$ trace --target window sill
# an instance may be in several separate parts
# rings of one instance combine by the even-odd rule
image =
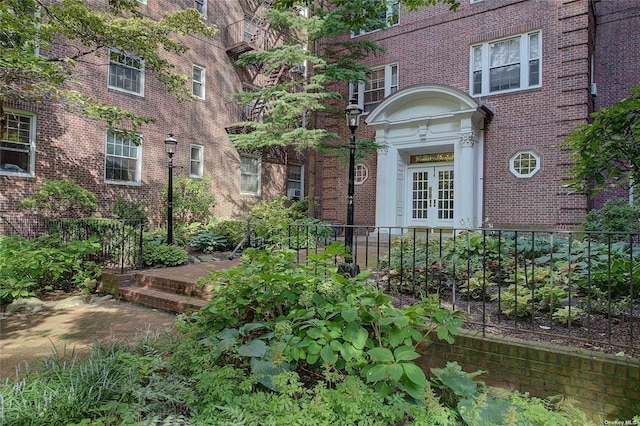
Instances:
[[[108,185],[126,186],[135,187],[139,187],[142,185],[141,182],[135,182],[117,181],[113,181],[105,180],[104,183]]]

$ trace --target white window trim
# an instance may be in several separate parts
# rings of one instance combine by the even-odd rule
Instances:
[[[351,36],[353,38],[374,33],[381,30],[391,28],[399,25],[400,17],[400,4],[398,0],[387,0],[387,8],[385,17],[387,21],[387,26],[382,29],[377,29],[370,31],[363,30],[358,33],[351,32]],[[388,22],[393,16],[394,12],[394,5],[397,9],[398,13],[397,21],[389,26]]]
[[[35,166],[36,144],[36,128],[37,130],[36,122],[37,118],[36,114],[24,111],[14,110],[6,107],[4,110],[5,115],[16,115],[29,118],[29,169],[27,173],[21,172],[13,172],[4,170],[0,170],[0,175],[6,176],[27,177],[31,178],[35,177]],[[0,140],[4,136],[0,134]]]
[[[529,150],[523,150],[517,152],[510,158],[509,163],[509,168],[512,174],[518,178],[531,178],[540,170],[541,166],[541,160],[539,155],[533,151]],[[528,154],[536,158],[536,166],[534,170],[527,174],[523,174],[516,170],[515,166],[515,162],[516,158],[523,154]]]
[[[138,137],[140,142],[137,146],[136,173],[136,181],[113,180],[107,179],[106,173],[107,163],[107,156],[114,156],[111,154],[107,154],[107,148],[109,129],[105,134],[105,144],[103,172],[104,176],[104,180],[105,184],[109,184],[127,186],[141,186],[142,158],[142,137]]]
[[[204,166],[203,168],[204,158],[204,146],[196,144],[191,144],[190,149],[190,166],[189,171],[190,173],[190,177],[195,178],[203,178],[203,172]],[[194,160],[192,156],[192,152],[194,148],[199,151],[199,155],[198,164],[198,174],[193,174],[191,165],[193,164]]]
[[[475,44],[470,47],[469,66],[469,93],[474,97],[485,96],[526,90],[541,87],[543,75],[542,56],[542,31],[537,30],[498,39],[492,40],[479,44]],[[490,91],[490,53],[489,44],[512,39],[520,37],[520,87],[512,89]],[[529,46],[530,36],[534,34],[538,34],[538,84],[529,85]],[[481,47],[482,71],[481,93],[474,93],[474,48]],[[527,66],[521,66],[525,62]]]
[[[107,84],[108,88],[126,93],[132,94],[137,96],[144,97],[145,85],[145,77],[146,73],[144,59],[141,58],[135,55],[125,53],[125,55],[135,58],[140,60],[142,66],[139,70],[140,74],[140,91],[138,92],[124,89],[117,86],[111,85],[109,81],[111,73],[111,52],[117,52],[122,53],[122,50],[118,49],[109,49],[108,57],[109,57],[107,77]],[[120,66],[126,66],[121,64],[120,64]]]
[[[204,100],[206,96],[206,68],[202,66],[196,64],[192,64],[192,94],[195,98]],[[202,92],[201,96],[196,95],[193,88],[194,84],[199,84],[201,88]],[[200,69],[201,75],[201,80],[199,81],[195,79],[195,71]]]
[[[356,185],[360,185],[364,184],[367,180],[369,176],[369,169],[366,164],[362,163],[356,163],[355,166],[355,171],[354,176],[355,174],[354,184]],[[364,169],[364,175],[360,178],[359,179],[359,175],[357,172],[358,168],[360,168]]]
[[[261,179],[262,171],[261,158],[257,156],[247,155],[240,155],[240,195],[257,196],[261,196]],[[258,160],[258,188],[257,192],[246,192],[242,190],[242,158],[253,158]]]
[[[385,98],[399,90],[399,68],[398,63],[392,63],[381,67],[375,67],[370,70],[372,71],[376,71],[384,68],[384,98]],[[363,111],[363,114],[367,114],[371,111],[364,111],[364,103],[365,81],[361,81],[357,83],[349,83],[349,99],[357,98],[357,102],[359,106]],[[395,91],[392,91],[392,68],[396,66],[396,72],[398,81],[395,87]],[[357,92],[355,91],[357,86]]]
[[[207,16],[208,5],[208,1],[206,0],[202,0],[203,5],[202,8],[204,10],[198,12],[200,12],[202,16],[202,17],[206,19],[208,15]],[[195,0],[194,1],[194,7],[197,11],[196,3]]]

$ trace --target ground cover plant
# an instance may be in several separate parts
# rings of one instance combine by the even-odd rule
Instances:
[[[640,355],[627,347],[634,342],[633,330],[637,330],[640,323],[640,246],[633,234],[604,232],[566,233],[496,231],[495,230],[463,232],[443,238],[426,238],[414,235],[393,240],[387,255],[380,258],[378,281],[393,294],[417,295],[424,294],[437,294],[441,301],[467,311],[467,324],[501,325],[511,324],[522,330],[551,330],[558,334],[571,334],[588,339],[601,333],[615,340],[607,351],[616,353],[624,348],[625,353],[632,356]]]
[[[323,254],[311,256],[305,265],[292,262],[293,251],[248,250],[240,266],[212,274],[209,281],[216,283],[215,296],[206,308],[194,314],[181,316],[176,323],[177,332],[146,335],[132,344],[121,342],[96,344],[88,356],[80,358],[68,353],[55,354],[38,374],[26,372],[0,384],[0,423],[16,425],[84,425],[159,424],[308,425],[432,425],[483,424],[579,425],[590,424],[570,400],[537,400],[524,394],[503,392],[488,388],[474,378],[480,373],[467,373],[454,363],[445,370],[435,370],[430,380],[416,364],[418,343],[428,341],[432,333],[451,342],[460,324],[460,313],[443,309],[432,299],[406,307],[395,307],[392,298],[377,289],[366,272],[350,279],[339,274],[333,260],[342,254],[343,246],[333,245]]]

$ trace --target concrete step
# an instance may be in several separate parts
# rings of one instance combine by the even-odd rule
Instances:
[[[130,287],[121,287],[119,290],[120,295],[127,300],[139,304],[166,311],[180,313],[197,311],[207,304],[207,300],[200,298],[181,294],[177,294],[146,287],[132,286]]]

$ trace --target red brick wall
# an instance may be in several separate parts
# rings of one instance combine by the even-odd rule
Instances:
[[[491,386],[528,393],[532,396],[542,398],[559,395],[570,397],[579,403],[578,407],[586,413],[589,418],[597,424],[608,421],[612,424],[631,424],[632,417],[640,412],[640,363],[633,359],[598,353],[586,350],[574,351],[555,345],[487,335],[483,336],[476,332],[466,332],[457,337],[454,344],[436,341],[428,345],[420,345],[419,352],[424,356],[416,361],[428,375],[431,368],[443,368],[447,362],[457,361],[466,372],[485,371],[478,379]]]
[[[569,195],[562,184],[567,166],[566,153],[559,146],[569,130],[577,124],[586,122],[591,107],[589,93],[589,41],[594,29],[590,26],[589,1],[585,0],[551,2],[493,0],[469,4],[465,1],[457,12],[450,12],[445,7],[425,8],[415,12],[401,11],[399,25],[387,31],[376,32],[366,36],[378,42],[387,52],[372,56],[366,61],[367,65],[376,66],[398,61],[399,67],[400,90],[415,84],[436,84],[450,86],[468,94],[470,45],[538,29],[542,31],[542,87],[484,97],[495,107],[495,117],[485,127],[484,215],[496,226],[573,226],[582,219],[587,207],[585,196]],[[346,214],[346,183],[347,171],[343,163],[331,158],[322,158],[325,187],[323,191],[323,214],[326,219],[343,220]],[[509,160],[518,150],[533,150],[541,157],[542,168],[532,179],[519,179],[509,172]],[[356,224],[370,224],[375,222],[375,195],[368,192],[376,190],[372,179],[371,186],[356,189]],[[329,129],[340,131],[346,141],[348,131],[342,121],[327,120]],[[362,125],[358,130],[358,136],[373,138],[371,130]],[[340,88],[346,96],[346,83]]]
[[[36,168],[36,179],[11,176],[0,176],[0,211],[5,213],[13,211],[17,202],[31,193],[42,178],[72,177],[80,184],[98,195],[101,215],[109,215],[110,206],[118,195],[146,205],[154,224],[160,224],[167,210],[160,196],[160,188],[167,183],[167,158],[163,141],[171,132],[179,142],[174,158],[174,176],[189,176],[190,143],[204,145],[204,174],[212,179],[211,190],[217,195],[218,205],[213,212],[217,216],[245,216],[253,204],[266,197],[284,193],[284,168],[264,166],[264,170],[279,173],[279,177],[267,177],[262,197],[240,196],[240,179],[239,154],[231,145],[224,127],[239,119],[234,114],[226,94],[241,90],[242,84],[232,58],[228,55],[220,37],[210,38],[188,36],[183,39],[190,49],[180,57],[165,54],[178,65],[178,71],[190,77],[193,63],[206,67],[206,99],[179,103],[173,95],[167,94],[152,72],[146,71],[144,98],[107,88],[108,57],[106,48],[78,65],[72,70],[76,88],[91,96],[155,119],[154,123],[143,125],[140,129],[142,140],[142,173],[140,186],[104,184],[104,174],[106,123],[81,118],[77,111],[37,105]],[[229,24],[245,17],[237,1],[208,1],[208,22],[222,30]],[[165,12],[194,6],[191,0],[155,0],[139,7],[146,16],[156,18]],[[93,3],[106,4],[106,0],[97,0]]]
[[[597,96],[594,101],[597,109],[608,106],[627,97],[631,88],[640,86],[640,50],[638,46],[640,42],[640,0],[627,0],[623,2],[626,7],[620,7],[620,2],[603,1],[595,2],[595,16],[597,28],[595,36],[596,43],[594,67],[594,81],[597,86]],[[616,191],[618,192],[601,194],[594,201],[594,207],[599,208],[612,195],[623,197],[629,195],[624,191]]]

